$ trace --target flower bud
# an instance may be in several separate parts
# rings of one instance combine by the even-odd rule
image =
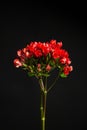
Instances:
[[[46,66],[46,70],[49,71],[51,70],[51,66],[49,64]]]

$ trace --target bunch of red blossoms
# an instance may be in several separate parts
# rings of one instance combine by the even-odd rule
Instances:
[[[58,70],[59,74],[59,76],[63,77],[67,77],[67,76],[73,69],[73,67],[69,64],[71,64],[71,60],[70,60],[68,52],[64,49],[61,47],[63,46],[62,42],[58,42],[55,40],[51,40],[48,42],[32,42],[29,44],[24,48],[23,49],[19,49],[17,52],[17,57],[19,58],[14,59],[14,63],[15,67],[21,67],[25,70],[27,71],[29,76],[34,76],[38,77],[45,76],[46,77],[50,76],[51,73],[50,72],[56,68]]]

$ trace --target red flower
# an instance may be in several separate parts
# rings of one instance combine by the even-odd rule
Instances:
[[[56,40],[51,40],[50,43],[51,48],[54,49],[56,46]]]
[[[37,49],[39,50],[36,50],[33,54],[36,56],[34,57],[38,57],[37,58],[42,56],[42,54],[41,50]]]
[[[60,59],[60,63],[62,64],[66,64],[67,59],[68,58],[64,57]]]
[[[57,42],[57,47],[60,48],[61,48],[63,44],[61,43],[63,42]]]
[[[23,51],[19,50],[18,49],[17,54],[20,58],[22,56],[22,52]]]
[[[18,59],[14,59],[14,62],[13,60],[15,67],[20,68],[18,67],[22,66],[22,64],[20,60]]]
[[[73,67],[72,66],[68,66],[68,65],[64,67],[63,70],[65,75],[68,75],[73,69]]]
[[[53,60],[54,59],[60,58],[60,52],[59,48],[55,48],[55,49],[52,53]]]
[[[57,42],[56,40],[52,40],[49,42],[44,43],[40,42],[32,42],[26,46],[26,47],[22,49],[17,51],[17,59],[14,59],[14,64],[16,68],[21,67],[27,72],[29,76],[34,76],[38,79],[40,87],[41,93],[41,115],[42,129],[45,129],[45,117],[46,99],[47,95],[49,91],[50,90],[52,89],[56,82],[59,77],[64,78],[66,78],[73,69],[73,68],[74,67],[70,66],[71,62],[68,52],[62,48],[62,42]],[[54,81],[48,89],[48,84],[47,79],[51,74],[50,72],[55,69],[57,69],[57,76]]]
[[[64,57],[60,59],[60,63],[63,64],[67,64],[67,65],[71,64],[71,60],[69,58],[65,57]]]
[[[41,47],[42,52],[45,57],[50,51],[49,44],[47,43],[43,43]]]

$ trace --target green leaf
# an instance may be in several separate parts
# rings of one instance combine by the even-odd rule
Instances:
[[[27,68],[23,68],[23,70],[27,70]]]
[[[51,75],[47,74],[42,73],[42,76],[49,77]]]
[[[27,64],[23,63],[23,67],[27,67]]]
[[[49,64],[54,67],[55,67],[55,62],[52,60],[50,60]]]
[[[30,77],[35,76],[35,73],[28,72],[28,76]]]
[[[42,76],[49,77],[50,75],[46,73],[39,73],[38,76]]]
[[[68,76],[66,75],[63,73],[62,73],[59,75],[63,78],[66,78]]]
[[[59,58],[58,58],[55,60],[58,65],[59,62]]]

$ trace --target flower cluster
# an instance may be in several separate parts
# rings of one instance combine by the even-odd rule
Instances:
[[[55,69],[56,68],[57,68],[59,73],[61,77],[66,77],[73,69],[73,67],[69,64],[71,64],[71,60],[70,60],[68,52],[64,49],[61,47],[63,46],[62,42],[58,42],[55,40],[51,40],[48,42],[32,42],[25,47],[26,48],[20,49],[17,51],[17,57],[18,58],[14,59],[14,63],[15,67],[21,67],[26,70],[27,70],[29,75],[32,76],[40,77],[41,76],[49,76],[51,71]]]

